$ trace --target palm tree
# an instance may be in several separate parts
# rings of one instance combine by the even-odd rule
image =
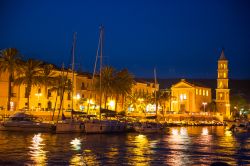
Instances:
[[[115,110],[115,112],[117,108],[117,104],[119,97],[119,95],[125,96],[125,95],[130,93],[132,88],[133,82],[133,76],[129,73],[127,69],[124,69],[120,71],[115,70],[113,67],[109,66],[106,67],[105,66],[101,72],[102,77],[101,84],[102,91],[104,95],[104,104],[106,109],[107,98],[110,96],[116,95]],[[96,83],[96,88],[99,89],[100,87],[99,83],[100,81],[99,79]]]
[[[117,105],[119,98],[120,94],[122,97],[122,107],[123,109],[124,100],[124,96],[125,96],[131,93],[132,88],[133,84],[133,76],[129,73],[127,69],[124,69],[116,73],[114,81],[115,81],[114,85],[113,90],[116,95],[115,110],[116,112],[117,110]]]
[[[29,108],[29,100],[32,86],[34,86],[41,85],[42,83],[41,76],[40,78],[41,72],[41,67],[42,63],[41,61],[29,59],[28,61],[24,62],[23,63],[20,67],[19,75],[21,75],[17,78],[16,78],[14,83],[17,85],[25,84],[26,86],[26,92],[28,104],[28,110]]]
[[[12,93],[12,88],[11,86],[14,79],[14,74],[16,70],[18,62],[19,62],[20,58],[20,56],[18,50],[15,48],[7,48],[7,49],[0,51],[0,59],[1,57],[0,64],[0,71],[3,72],[8,72],[8,95],[7,106],[7,110],[10,110],[10,104]]]
[[[54,66],[51,64],[44,64],[41,71],[40,79],[45,88],[45,98],[47,98],[48,91],[48,87],[51,86],[55,85],[55,79],[56,81],[55,72],[53,72]]]
[[[101,72],[101,84],[102,94],[100,94],[100,98],[103,93],[104,97],[104,103],[106,109],[106,105],[108,96],[112,94],[113,93],[113,89],[112,88],[114,87],[115,81],[115,75],[116,71],[113,67],[109,66],[105,67],[104,67]],[[97,90],[100,90],[100,76],[97,81],[95,86]]]

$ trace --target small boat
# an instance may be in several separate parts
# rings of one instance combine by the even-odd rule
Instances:
[[[158,123],[154,123],[144,122],[145,123],[141,123],[135,124],[134,128],[136,132],[145,133],[156,133],[163,132],[164,130],[163,126],[162,125]]]
[[[0,131],[23,131],[44,132],[52,132],[54,129],[55,131],[55,126],[53,124],[47,123],[39,122],[36,117],[33,116],[25,113],[23,112],[18,112],[10,116],[8,120],[1,123],[0,126]]]
[[[241,123],[237,125],[233,124],[229,129],[231,131],[237,133],[243,133],[250,132],[250,124],[248,123]]]

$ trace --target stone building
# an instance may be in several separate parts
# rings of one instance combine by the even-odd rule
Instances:
[[[211,88],[206,87],[201,85],[195,84],[189,82],[184,79],[181,79],[181,81],[171,86],[171,111],[173,111],[176,113],[198,113],[205,110],[207,105],[211,102],[212,99],[211,94]]]
[[[227,118],[230,117],[230,90],[228,84],[229,79],[228,78],[228,61],[225,56],[224,54],[224,50],[222,50],[220,57],[218,61],[218,68],[217,73],[218,71],[217,82],[216,97],[216,101],[217,109],[220,113],[227,117]]]

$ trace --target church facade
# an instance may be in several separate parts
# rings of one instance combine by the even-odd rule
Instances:
[[[171,111],[173,111],[176,113],[193,113],[206,112],[206,108],[211,101],[212,100],[211,93],[211,88],[210,88],[192,83],[189,82],[184,79],[181,80],[181,81],[175,84],[171,87]]]

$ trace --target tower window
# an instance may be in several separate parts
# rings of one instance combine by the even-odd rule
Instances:
[[[224,69],[228,68],[227,67],[226,63],[225,65],[224,63]]]
[[[225,72],[223,74],[224,78],[228,77],[227,76]]]
[[[208,90],[206,90],[206,96],[208,96]]]
[[[198,89],[196,89],[196,95],[198,95]]]
[[[220,80],[219,87],[219,88],[223,88],[223,85],[221,81]]]
[[[202,92],[200,88],[199,90],[199,94],[200,96]]]
[[[203,90],[203,96],[205,96],[205,90]]]

